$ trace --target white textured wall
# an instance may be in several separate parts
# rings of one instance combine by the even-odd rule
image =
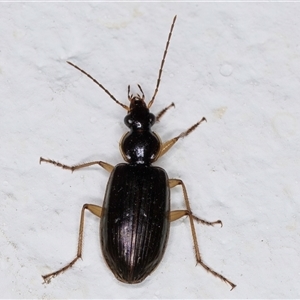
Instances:
[[[0,3],[0,289],[2,298],[275,298],[299,298],[300,265],[299,258],[299,193],[300,45],[300,4],[291,3],[15,3]],[[178,16],[163,75],[160,91],[152,108],[155,113],[174,101],[177,108],[169,111],[154,129],[165,140],[170,139],[204,116],[209,120],[187,138],[181,141],[157,163],[166,169],[171,178],[181,178],[186,184],[194,213],[209,220],[222,219],[224,226],[213,228],[196,225],[203,260],[210,266],[237,284],[237,288],[231,292],[229,287],[195,264],[188,218],[172,224],[169,243],[162,264],[141,284],[132,286],[119,283],[105,265],[99,246],[98,219],[87,212],[84,240],[83,260],[47,285],[43,285],[41,275],[61,267],[75,256],[77,244],[77,233],[81,207],[85,203],[102,204],[108,173],[96,167],[72,173],[46,164],[39,165],[39,156],[51,158],[67,164],[74,164],[99,159],[115,164],[122,161],[117,144],[126,129],[123,123],[125,112],[91,81],[67,64],[65,60],[71,60],[93,75],[121,101],[127,102],[127,83],[137,92],[136,83],[141,84],[148,100],[152,96],[166,40],[174,14]],[[184,207],[180,188],[175,188],[172,195],[174,209]]]

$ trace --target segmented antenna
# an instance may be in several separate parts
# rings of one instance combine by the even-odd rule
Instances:
[[[106,88],[95,79],[89,74],[74,64],[68,61],[66,62],[84,74],[91,79],[102,89],[109,95],[111,99],[112,99],[118,104],[128,111],[129,111],[129,107],[126,105],[117,100]]]
[[[148,108],[150,108],[152,105],[155,99],[156,95],[157,94],[161,79],[162,72],[165,61],[165,60],[167,53],[169,45],[173,30],[177,16],[176,14],[175,16],[173,19],[173,20],[169,34],[165,49],[162,61],[161,62],[159,73],[155,90],[153,96],[151,100],[148,104]]]

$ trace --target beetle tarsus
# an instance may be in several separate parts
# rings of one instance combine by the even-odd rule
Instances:
[[[212,222],[207,221],[197,217],[198,216],[196,216],[192,214],[193,219],[197,222],[200,223],[205,224],[203,225],[213,226],[217,224],[218,224],[222,225],[220,226],[223,227],[223,224],[221,220],[219,220]]]

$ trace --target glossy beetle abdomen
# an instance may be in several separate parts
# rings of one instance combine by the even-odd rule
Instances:
[[[116,166],[111,174],[107,187],[104,201],[100,227],[101,235],[101,246],[104,257],[108,265],[116,277],[121,281],[128,283],[137,283],[142,281],[149,275],[162,259],[167,241],[169,232],[170,195],[168,177],[165,171],[158,167],[139,165],[134,166],[127,164],[120,164]]]

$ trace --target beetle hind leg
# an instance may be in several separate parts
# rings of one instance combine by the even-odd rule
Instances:
[[[200,265],[210,273],[219,278],[223,281],[227,283],[231,286],[231,290],[235,288],[236,286],[235,284],[230,281],[222,275],[216,272],[208,266],[203,262],[201,257],[195,229],[194,220],[203,224],[207,225],[212,226],[216,224],[221,224],[222,227],[222,221],[218,220],[214,222],[209,222],[207,221],[194,216],[191,210],[189,202],[186,188],[182,180],[178,179],[171,179],[170,178],[169,183],[170,188],[172,188],[178,185],[181,185],[183,192],[185,202],[187,210],[178,210],[170,212],[170,221],[174,221],[182,217],[187,215],[189,217],[190,223],[195,252],[196,260]]]
[[[57,276],[70,268],[75,264],[78,259],[82,257],[83,234],[84,226],[84,214],[86,209],[87,209],[95,215],[101,218],[102,211],[102,207],[96,205],[90,204],[84,204],[81,211],[80,224],[79,231],[78,244],[76,257],[69,263],[62,268],[56,271],[42,276],[44,280],[44,283],[50,283],[51,279]]]

